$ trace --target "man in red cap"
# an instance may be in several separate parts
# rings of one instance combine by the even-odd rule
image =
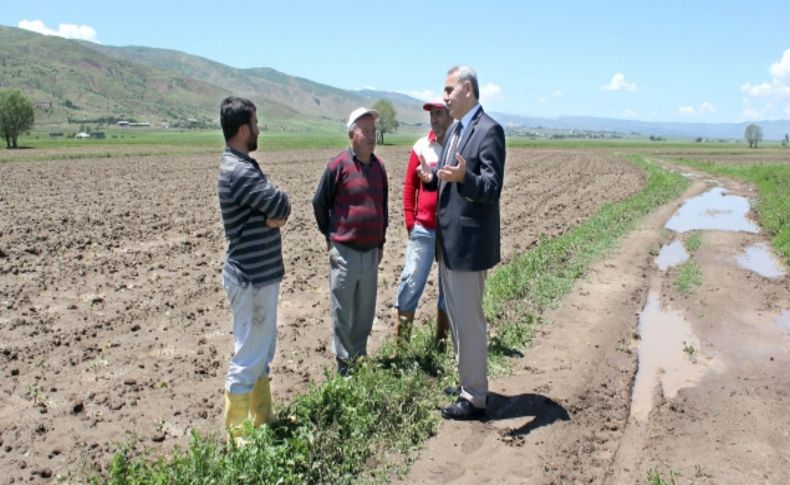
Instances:
[[[403,189],[403,206],[404,220],[409,237],[407,245],[405,265],[401,275],[395,303],[398,318],[397,335],[399,346],[408,341],[417,306],[423,291],[435,257],[435,242],[437,191],[424,191],[418,172],[422,160],[433,168],[439,159],[444,144],[446,131],[453,121],[443,100],[425,102],[423,109],[429,112],[431,129],[427,135],[417,140],[411,151],[404,178]],[[449,327],[449,323],[445,308],[441,281],[439,281],[439,295],[437,305],[436,332],[435,339],[440,348],[444,347]]]

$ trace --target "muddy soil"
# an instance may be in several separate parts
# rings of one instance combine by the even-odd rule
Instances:
[[[59,476],[76,480],[106,468],[117,443],[133,441],[162,453],[187,444],[190,432],[219,433],[224,375],[231,350],[230,310],[219,282],[225,248],[214,190],[219,150],[215,153],[123,156],[96,159],[88,152],[78,159],[64,159],[63,153],[53,153],[51,161],[1,163],[0,168],[0,373],[0,473],[3,483],[51,480]],[[258,158],[273,181],[290,193],[294,212],[283,232],[286,276],[281,286],[277,352],[271,373],[274,399],[282,404],[323,378],[324,368],[332,366],[328,293],[328,262],[323,241],[314,224],[310,199],[323,167],[335,150],[294,151],[266,154],[264,141]],[[643,175],[624,159],[594,151],[510,150],[503,199],[503,255],[506,260],[534,245],[542,237],[556,236],[583,221],[603,203],[621,200],[642,188]],[[390,228],[379,280],[377,319],[370,343],[371,351],[392,335],[394,322],[391,306],[403,260],[406,234],[400,209],[402,174],[408,150],[384,146],[377,151],[388,167],[390,182]],[[572,415],[586,406],[554,391],[550,384],[529,379],[510,388],[501,385],[498,392],[541,392],[564,404]],[[627,377],[631,354],[615,354]],[[418,320],[433,318],[429,303],[419,310]],[[565,350],[557,350],[566,367],[576,367]],[[436,299],[435,284],[427,287],[425,302]],[[619,339],[630,343],[631,319]],[[625,300],[638,302],[641,294],[636,289]],[[543,381],[555,375],[547,368]],[[576,316],[568,322],[585,323]]]
[[[661,475],[667,483],[700,484],[786,483],[790,474],[790,342],[790,280],[782,263],[777,263],[784,276],[765,277],[738,262],[754,244],[770,246],[765,234],[714,230],[702,231],[702,245],[689,255],[701,272],[701,285],[689,294],[677,288],[679,265],[660,272],[655,260],[663,247],[677,240],[684,241],[693,233],[675,233],[664,226],[686,199],[719,186],[730,195],[754,198],[751,187],[729,180],[714,180],[681,167],[677,170],[692,176],[695,184],[682,197],[653,213],[609,255],[581,279],[559,307],[544,315],[550,323],[538,335],[534,344],[516,364],[515,374],[492,380],[487,421],[471,423],[444,422],[438,435],[429,441],[404,483],[427,483],[642,484],[651,473]],[[646,316],[661,314],[656,334],[643,325]],[[648,373],[657,353],[659,364]],[[664,338],[676,338],[666,347]]]

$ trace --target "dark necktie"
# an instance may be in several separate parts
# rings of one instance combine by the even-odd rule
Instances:
[[[450,142],[450,146],[445,158],[444,165],[449,166],[453,166],[457,164],[457,162],[455,159],[455,155],[458,145],[460,138],[461,128],[462,130],[461,122],[459,121],[456,126],[453,132]]]

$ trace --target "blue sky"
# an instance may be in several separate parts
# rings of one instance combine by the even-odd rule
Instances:
[[[357,1],[169,1],[165,0],[93,1],[18,0],[2,2],[0,24],[82,38],[113,46],[134,45],[180,50],[240,68],[267,67],[345,89],[371,88],[403,92],[422,98],[440,95],[447,68],[462,62],[477,69],[486,110],[543,117],[573,115],[636,119],[650,121],[727,122],[790,118],[790,17],[786,1],[717,1],[699,0],[648,2],[620,1],[489,1],[436,2],[403,0]]]

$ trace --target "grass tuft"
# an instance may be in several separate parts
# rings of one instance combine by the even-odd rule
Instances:
[[[702,231],[694,231],[685,239],[685,246],[689,253],[695,252],[701,247],[702,243]]]
[[[678,266],[675,284],[680,291],[685,294],[692,294],[702,283],[702,275],[698,264],[695,260],[690,260]]]

